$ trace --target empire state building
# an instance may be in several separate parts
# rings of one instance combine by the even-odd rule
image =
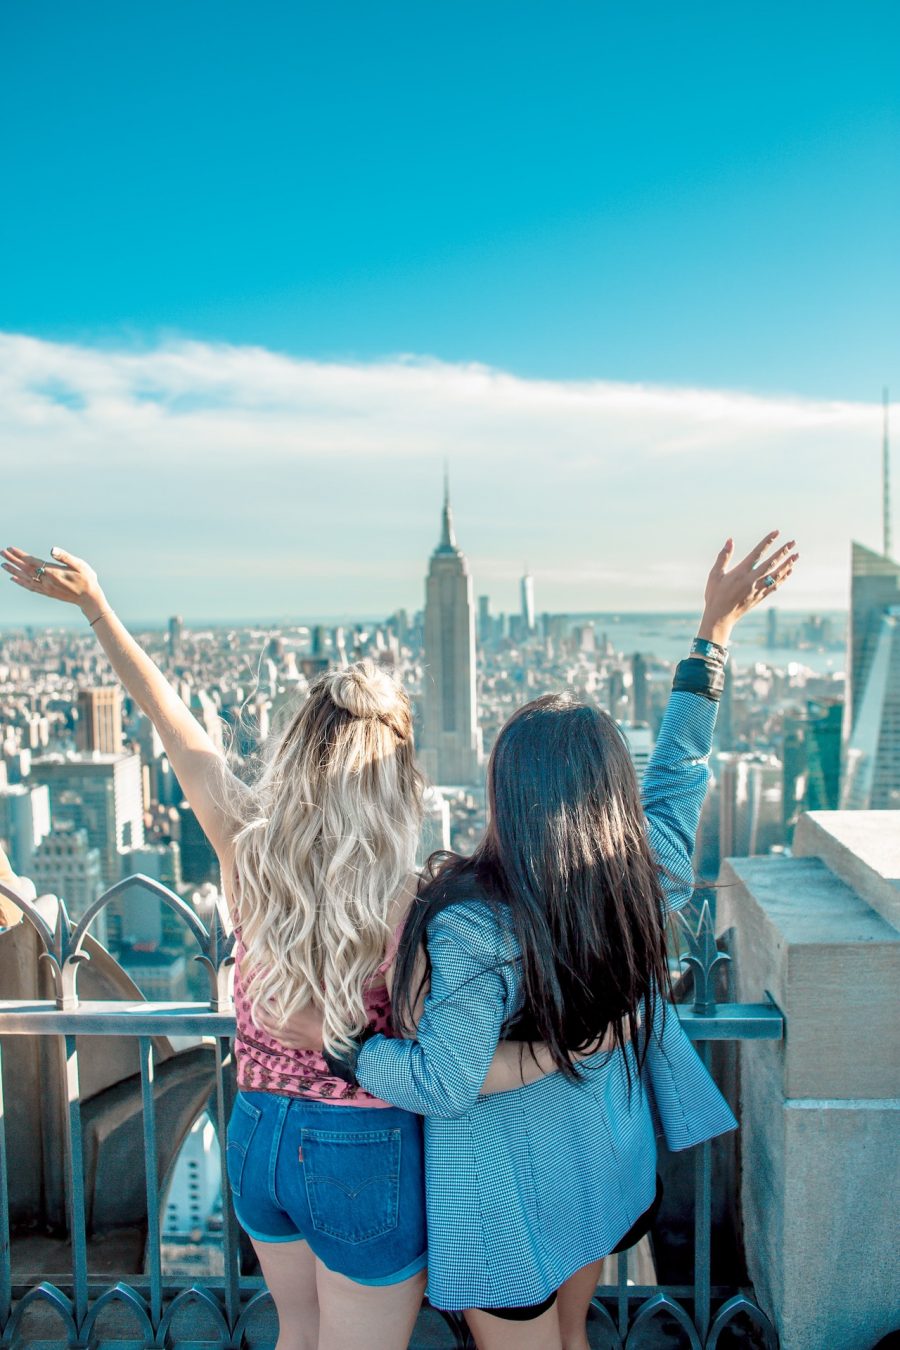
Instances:
[[[473,587],[467,561],[456,542],[448,488],[445,484],[441,539],[431,558],[426,588],[424,645],[425,667],[423,686],[423,738],[420,757],[424,772],[435,784],[466,785],[479,783],[482,754],[481,735],[477,725]]]

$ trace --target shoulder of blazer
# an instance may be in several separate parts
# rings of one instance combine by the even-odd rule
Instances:
[[[445,943],[456,947],[469,958],[492,964],[517,959],[519,952],[507,907],[501,903],[490,902],[481,897],[456,901],[444,907],[433,917],[428,926],[428,942],[430,951],[437,945]]]

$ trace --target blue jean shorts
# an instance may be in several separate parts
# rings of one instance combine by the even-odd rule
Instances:
[[[363,1285],[389,1285],[408,1278],[425,1268],[427,1259],[422,1124],[419,1117],[398,1108],[349,1107],[265,1092],[238,1092],[227,1131],[226,1162],[236,1216],[250,1237],[269,1244],[304,1240],[327,1268]]]

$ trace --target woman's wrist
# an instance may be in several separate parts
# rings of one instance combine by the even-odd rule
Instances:
[[[110,613],[111,609],[102,591],[95,591],[81,598],[80,607],[85,617],[92,626],[103,614]]]
[[[727,619],[714,617],[704,613],[697,630],[696,636],[725,648],[729,645],[733,624]]]

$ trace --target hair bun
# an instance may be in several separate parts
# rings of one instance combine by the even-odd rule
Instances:
[[[364,659],[342,670],[335,671],[331,677],[329,692],[334,703],[352,715],[361,719],[377,718],[388,725],[400,736],[408,735],[410,719],[408,700],[402,688],[395,679],[369,659]]]

